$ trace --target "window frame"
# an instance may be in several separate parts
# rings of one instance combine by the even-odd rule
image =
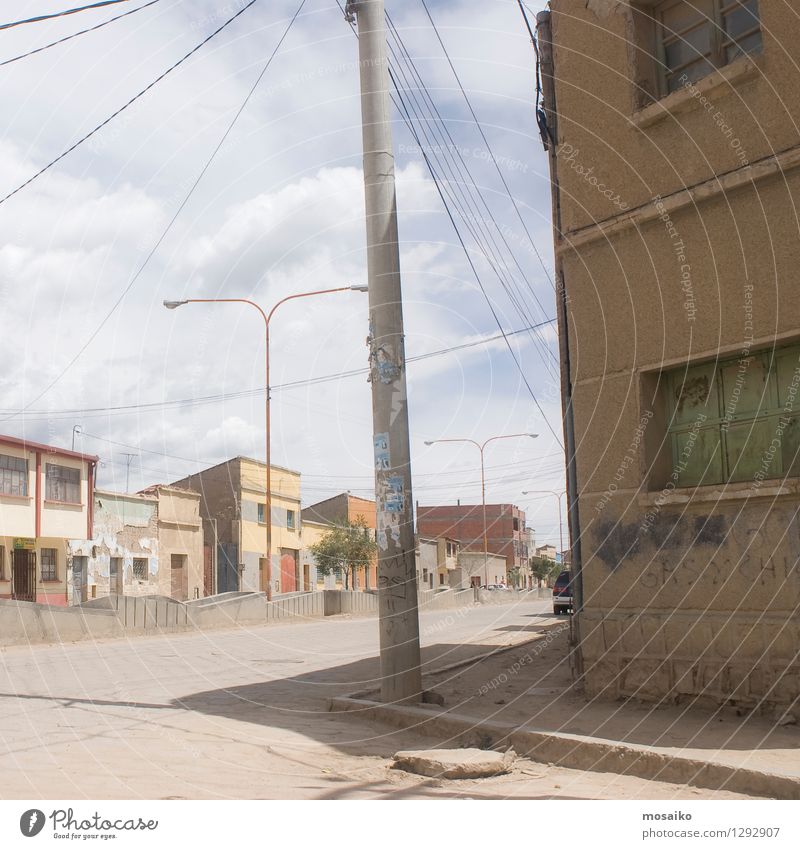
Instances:
[[[29,470],[27,458],[0,453],[0,495],[15,497],[28,497],[29,493],[28,489],[29,483]],[[5,484],[6,477],[13,481],[13,475],[19,475],[21,486],[16,487],[25,491],[17,492],[11,491],[15,488],[12,482],[7,490]],[[15,464],[18,468],[12,468]],[[19,468],[20,465],[25,468]]]
[[[743,6],[748,0],[692,0],[692,6],[707,2],[711,9],[710,17],[701,11],[700,23],[690,23],[679,31],[673,31],[664,25],[664,13],[687,0],[661,0],[653,5],[651,13],[655,26],[656,83],[659,99],[680,90],[681,86],[670,89],[670,79],[680,79],[679,75],[704,58],[710,67],[707,72],[692,80],[695,84],[715,71],[728,65],[745,55],[757,55],[763,51],[763,33],[759,0],[754,0],[756,7],[757,25],[745,30],[734,39],[724,29],[725,16],[739,6]],[[666,56],[667,48],[684,40],[686,35],[708,26],[710,50],[707,56],[694,50],[689,60],[673,69],[668,66]],[[762,34],[758,46],[746,51],[740,47],[737,54],[727,59],[727,50],[756,33]]]
[[[287,530],[291,530],[293,531],[297,529],[296,524],[296,511],[287,509],[286,514]]]
[[[145,557],[134,557],[132,560],[132,568],[131,572],[132,576],[135,580],[146,581],[149,579],[149,560]],[[144,563],[144,576],[137,575],[137,564],[141,563]]]
[[[781,429],[780,449],[770,457],[770,463],[776,463],[767,475],[743,475],[739,469],[742,455],[734,456],[728,439],[732,427],[750,425],[747,437],[749,442],[758,423],[768,422],[768,434],[777,438],[777,426],[784,416],[800,420],[800,392],[796,395],[791,411],[787,412],[783,397],[786,391],[780,380],[779,363],[794,357],[795,368],[800,368],[800,343],[791,344],[762,350],[749,351],[746,357],[741,355],[703,362],[688,363],[661,373],[665,394],[666,438],[673,475],[679,468],[682,455],[680,437],[685,437],[694,427],[697,433],[713,433],[719,435],[720,471],[719,479],[705,475],[697,482],[681,479],[680,472],[674,482],[677,488],[713,487],[743,484],[766,480],[784,480],[799,476],[789,471],[800,463],[800,455],[796,456],[787,469],[783,449],[785,442],[782,436],[786,426]],[[704,419],[699,427],[690,421],[676,421],[677,402],[676,387],[685,386],[687,377],[691,372],[704,367],[713,369],[713,387],[705,399],[715,394],[716,409],[706,405]],[[736,412],[742,398],[740,385],[737,405],[731,414],[728,410],[728,396],[723,382],[726,369],[749,360],[744,379],[754,372],[753,365],[759,361],[765,373],[765,384],[756,409]],[[761,457],[762,467],[765,455],[763,451]]]
[[[81,485],[83,476],[81,469],[56,463],[45,463],[45,500],[54,503],[77,505],[82,505]],[[63,485],[65,498],[54,497],[51,487],[51,482],[56,491]],[[51,469],[67,471],[72,474],[67,476],[51,473]],[[77,491],[77,497],[74,501],[70,497],[70,487],[75,487]],[[77,481],[68,479],[77,473]]]
[[[40,581],[43,583],[59,582],[58,571],[58,549],[54,548],[43,548],[39,548],[39,569]],[[52,562],[45,562],[49,557],[49,552],[52,552]],[[45,577],[45,568],[48,568],[48,575],[53,575],[50,577]]]

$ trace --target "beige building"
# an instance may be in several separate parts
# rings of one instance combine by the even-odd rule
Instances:
[[[71,540],[84,540],[91,534],[94,479],[98,458],[50,446],[0,435],[0,597],[64,606],[68,604],[73,564],[69,546]],[[75,564],[79,575],[84,561],[78,560]]]
[[[632,2],[551,0],[551,12],[537,16],[550,154],[567,454],[576,453],[569,469],[571,552],[578,608],[575,625],[589,695],[703,700],[763,708],[792,704],[800,695],[799,632],[800,576],[800,417],[798,413],[800,378],[800,244],[797,209],[800,202],[800,91],[797,74],[800,16],[785,0]]]
[[[416,550],[417,564],[417,576],[420,587],[429,590],[439,590],[460,587],[461,575],[458,565],[460,546],[459,542],[451,538],[442,537],[433,539],[418,537]]]
[[[217,547],[217,592],[240,591],[267,591],[265,464],[249,458],[236,457],[176,482],[174,486],[190,489],[200,494],[201,516],[214,528]],[[300,489],[300,473],[277,466],[271,466],[271,569],[273,594],[310,590],[312,586],[310,565],[300,563],[301,540]]]

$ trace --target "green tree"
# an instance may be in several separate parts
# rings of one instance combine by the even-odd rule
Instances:
[[[533,575],[539,580],[547,583],[549,579],[557,577],[562,568],[561,564],[549,558],[536,556],[530,558],[530,567]]]
[[[363,517],[359,516],[353,521],[334,527],[317,542],[310,547],[319,571],[322,575],[343,574],[345,589],[349,589],[354,586],[358,572],[366,569],[373,560],[377,552],[377,546],[372,533]]]

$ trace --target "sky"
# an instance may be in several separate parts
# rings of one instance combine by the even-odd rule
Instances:
[[[193,304],[168,312],[163,299],[249,298],[268,308],[287,294],[366,282],[366,263],[357,41],[334,0],[308,0],[214,159],[208,163],[300,4],[298,0],[259,0],[173,72],[46,172],[0,203],[0,432],[60,446],[74,448],[101,457],[98,486],[119,491],[170,482],[235,455],[264,457],[264,339],[262,319],[245,304]],[[556,497],[521,492],[564,489],[547,162],[535,127],[535,56],[516,0],[428,0],[428,7],[487,141],[477,126],[420,0],[387,0],[387,10],[443,122],[416,124],[466,242],[462,248],[416,141],[395,107],[393,119],[408,378],[414,499],[421,505],[480,502],[479,451],[470,444],[425,446],[429,440],[537,432],[538,437],[498,440],[486,448],[487,501],[517,504],[526,511],[538,544],[559,541]],[[112,24],[17,61],[8,60],[147,3],[131,2],[0,31],[0,88],[5,120],[0,145],[0,197],[5,197],[111,115],[243,7],[248,0],[160,0]],[[304,506],[346,490],[373,496],[370,388],[366,380],[367,295],[348,291],[281,305],[271,325],[272,462],[301,471]],[[392,36],[394,70],[407,102],[422,110],[424,96]],[[81,4],[26,0],[3,14],[9,22]]]

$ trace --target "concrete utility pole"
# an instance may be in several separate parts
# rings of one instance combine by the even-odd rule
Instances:
[[[372,392],[377,521],[381,694],[383,702],[417,702],[422,699],[415,544],[414,534],[401,289],[393,152],[390,124],[389,78],[383,0],[348,0],[346,12],[351,21],[354,13],[358,24],[368,264],[370,324],[370,377]]]

